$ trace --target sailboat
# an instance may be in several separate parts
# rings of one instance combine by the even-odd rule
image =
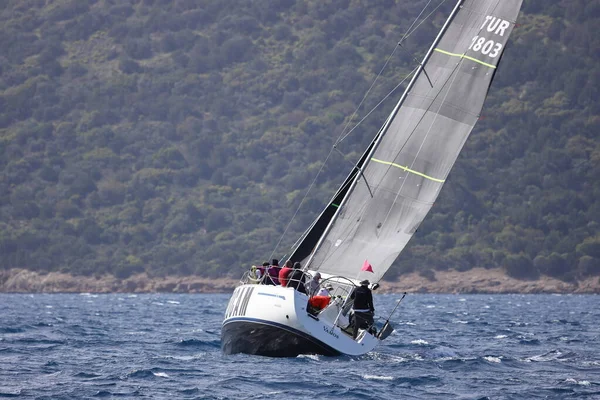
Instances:
[[[394,330],[388,318],[384,326],[361,329],[355,338],[350,328],[352,293],[361,281],[369,280],[371,287],[375,287],[406,245],[430,210],[463,146],[479,117],[489,88],[521,7],[522,0],[460,0],[456,4],[411,79],[395,107],[346,179],[322,212],[300,238],[288,258],[301,263],[307,275],[312,276],[318,272],[322,276],[320,286],[329,286],[329,300],[323,308],[313,306],[314,293],[304,294],[290,286],[267,285],[246,273],[229,301],[222,327],[221,342],[223,352],[227,354],[240,353],[279,357],[296,356],[300,354],[345,355],[357,356],[371,351]]]

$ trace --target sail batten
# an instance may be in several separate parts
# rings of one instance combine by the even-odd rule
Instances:
[[[522,0],[460,0],[429,50],[422,63],[385,125],[344,184],[344,192],[339,190],[327,209],[332,209],[321,225],[319,240],[301,244],[303,260],[308,260],[311,269],[355,279],[367,278],[376,282],[384,275],[418,228],[436,199],[461,149],[478,119],[492,79],[519,12]],[[372,266],[373,272],[360,270],[366,261]],[[309,246],[313,253],[309,258],[306,252]]]

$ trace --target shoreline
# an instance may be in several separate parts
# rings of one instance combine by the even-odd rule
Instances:
[[[205,278],[197,276],[175,277],[150,277],[146,274],[138,274],[126,279],[119,279],[111,275],[96,277],[75,276],[59,272],[41,273],[22,269],[0,270],[0,293],[231,293],[239,282],[239,279],[229,278]],[[600,294],[600,276],[593,277],[573,283],[565,282],[544,276],[537,280],[524,281],[508,277],[501,268],[491,269],[475,268],[465,272],[452,271],[436,271],[434,280],[423,277],[416,273],[403,275],[396,281],[380,281],[380,287],[375,293],[403,293],[474,294],[534,294],[538,293],[553,294]]]

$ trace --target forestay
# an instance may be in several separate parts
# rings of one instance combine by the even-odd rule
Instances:
[[[379,281],[408,242],[423,220],[437,197],[470,132],[477,121],[494,74],[518,15],[522,0],[466,0],[459,6],[423,67],[413,81],[413,86],[400,102],[387,126],[365,161],[362,177],[358,174],[356,184],[348,192],[314,254],[309,268],[334,275],[341,275],[351,278]],[[366,259],[372,265],[374,273],[360,271]]]

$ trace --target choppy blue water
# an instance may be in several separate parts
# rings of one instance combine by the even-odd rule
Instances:
[[[224,356],[220,350],[220,328],[229,295],[42,295],[0,295],[0,398],[63,399],[101,398],[238,399],[490,399],[600,399],[600,296],[504,295],[408,295],[395,316],[397,331],[372,353],[358,358],[344,357],[302,356],[290,359],[279,359],[242,355]],[[377,295],[375,301],[379,314],[390,313],[399,295]]]

